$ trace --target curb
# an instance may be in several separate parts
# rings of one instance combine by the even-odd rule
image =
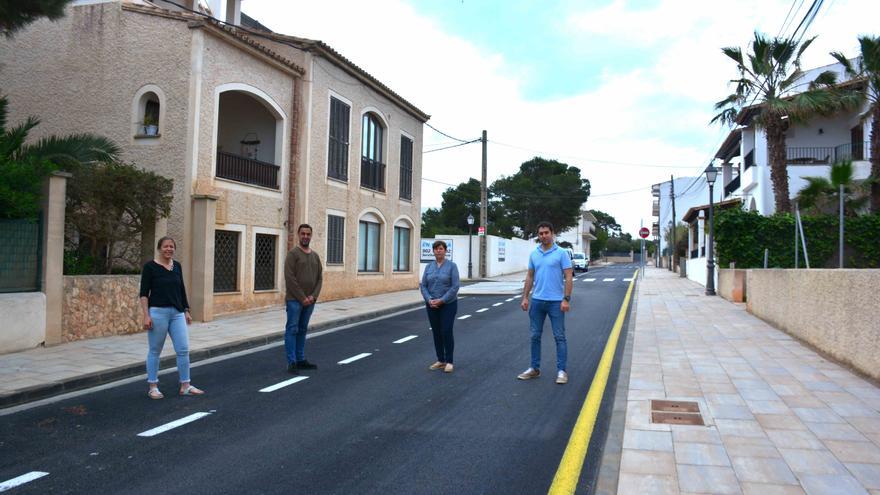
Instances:
[[[50,382],[21,389],[0,397],[0,410],[27,403],[128,378],[146,373],[145,363],[140,361],[135,364],[121,366],[98,372],[90,373],[55,382]],[[284,330],[265,335],[228,342],[211,347],[190,352],[191,363],[262,346],[284,340]],[[400,311],[422,306],[424,302],[420,302],[402,304],[384,308],[369,312],[310,325],[309,329],[310,333],[326,330],[376,318]],[[176,367],[176,356],[163,357],[160,362],[160,370]]]

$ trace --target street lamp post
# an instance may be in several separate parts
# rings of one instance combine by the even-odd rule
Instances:
[[[467,218],[468,227],[469,233],[468,260],[468,279],[472,279],[472,227],[475,220],[472,214],[469,214]]]
[[[709,227],[707,254],[707,281],[705,294],[712,296],[716,295],[715,286],[714,238],[714,202],[713,187],[717,177],[718,169],[710,165],[705,172],[707,182],[709,186],[710,199],[709,206],[709,215],[708,219]]]

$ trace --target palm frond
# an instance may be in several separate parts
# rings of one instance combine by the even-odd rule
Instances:
[[[38,125],[40,121],[35,117],[29,117],[24,123],[6,131],[0,135],[0,158],[7,159],[13,157],[26,140],[30,130]]]
[[[719,123],[729,126],[735,124],[738,111],[734,108],[726,108],[716,115],[710,120],[710,124]]]
[[[42,139],[32,145],[23,146],[19,153],[23,156],[32,156],[61,165],[68,165],[74,163],[86,163],[116,159],[119,155],[121,150],[114,142],[106,138],[89,134],[75,134],[66,136],[50,136]]]
[[[738,47],[726,47],[721,49],[724,54],[735,61],[740,66],[744,65],[742,53],[741,49]]]
[[[865,73],[880,74],[880,36],[871,36],[865,35],[859,37],[860,48],[861,52],[861,60],[860,64],[863,72]]]
[[[857,70],[852,63],[843,53],[837,51],[829,53],[833,58],[844,67],[845,73],[851,78],[858,77],[861,72],[861,67]]]
[[[795,58],[794,62],[797,67],[800,67],[800,61],[801,57],[807,48],[813,43],[816,38],[816,36],[808,39],[802,42],[800,46],[797,51],[797,55]]]
[[[831,165],[830,176],[830,181],[832,186],[836,189],[841,185],[848,186],[853,182],[854,169],[851,160],[845,160]]]
[[[794,200],[801,206],[805,208],[815,207],[821,198],[834,189],[829,181],[823,177],[806,177],[803,179],[807,182],[807,186],[800,190]]]
[[[837,82],[837,75],[835,72],[828,70],[829,71],[824,71],[817,76],[814,80],[810,82],[809,89],[815,89],[821,87],[827,87],[834,86]]]

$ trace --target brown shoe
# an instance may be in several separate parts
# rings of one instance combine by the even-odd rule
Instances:
[[[541,373],[539,369],[535,369],[530,367],[522,373],[516,377],[520,380],[527,380],[539,377]]]
[[[440,370],[445,368],[447,364],[442,362],[438,361],[434,363],[429,367],[429,370]]]
[[[444,372],[447,373],[452,373],[454,370],[454,366],[452,363],[448,363],[445,365]]]

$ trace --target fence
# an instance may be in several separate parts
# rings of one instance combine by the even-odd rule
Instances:
[[[41,291],[42,241],[42,217],[31,219],[0,220],[0,293],[27,292]]]

